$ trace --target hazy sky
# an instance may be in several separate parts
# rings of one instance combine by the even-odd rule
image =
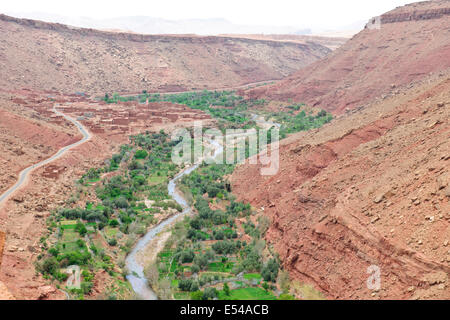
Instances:
[[[237,24],[285,26],[331,28],[349,25],[357,21],[366,20],[373,16],[379,15],[396,7],[415,1],[392,0],[257,0],[107,0],[2,0],[0,4],[0,12],[42,12],[74,17],[81,16],[96,18],[109,18],[121,16],[134,16],[138,15],[163,18],[171,20],[197,18],[203,19],[208,18],[224,18]]]

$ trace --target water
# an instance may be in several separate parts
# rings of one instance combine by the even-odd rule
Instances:
[[[149,242],[153,240],[160,232],[172,225],[180,218],[191,212],[191,208],[185,198],[177,191],[177,182],[184,176],[190,173],[199,167],[200,163],[197,163],[185,169],[176,175],[173,179],[169,181],[168,188],[169,195],[183,208],[182,212],[176,214],[149,230],[137,243],[126,259],[126,267],[128,268],[129,274],[127,278],[138,297],[145,300],[154,300],[158,299],[156,293],[149,287],[148,282],[144,274],[144,267],[137,262],[136,258],[137,254],[147,246]],[[210,144],[214,147],[214,152],[211,158],[216,159],[223,151],[223,146],[215,140],[208,138],[206,138]],[[277,123],[265,121],[264,118],[258,120],[258,115],[252,113],[252,119],[256,121],[259,124],[268,124],[280,128],[281,124]]]
[[[189,174],[200,166],[200,162],[185,169],[176,175],[168,184],[168,193],[177,203],[181,205],[182,209],[180,213],[174,215],[152,228],[139,240],[126,259],[126,266],[129,272],[127,279],[130,283],[138,298],[145,300],[157,300],[158,298],[155,292],[150,287],[144,273],[144,266],[140,265],[136,259],[137,254],[147,246],[149,242],[153,240],[160,232],[173,225],[180,218],[191,212],[191,208],[187,201],[177,189],[177,183],[182,177]],[[214,148],[214,153],[211,158],[216,158],[219,154],[223,152],[223,146],[217,141],[207,138],[209,142]]]
[[[282,124],[274,122],[266,121],[263,116],[260,116],[256,114],[251,114],[251,119],[257,123],[258,124],[274,126],[280,129],[281,125]]]

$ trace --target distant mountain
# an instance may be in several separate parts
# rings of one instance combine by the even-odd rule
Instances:
[[[354,300],[364,299],[383,300],[450,299],[450,254],[448,245],[450,209],[450,138],[450,1],[425,1],[403,6],[371,19],[366,28],[325,58],[306,67],[289,77],[272,85],[253,89],[246,97],[285,101],[288,105],[299,101],[337,114],[332,122],[314,130],[293,134],[280,142],[276,164],[280,170],[273,176],[262,175],[260,170],[267,165],[246,163],[237,167],[230,179],[232,189],[238,200],[249,204],[272,223],[263,237],[277,255],[284,270],[289,272],[290,279],[308,288],[308,296],[315,289],[320,291],[325,299]],[[371,286],[371,275],[379,271],[380,290]],[[298,289],[298,296],[304,298],[306,290]]]
[[[214,35],[227,33],[254,34],[259,34],[263,33],[268,34],[311,34],[311,29],[301,29],[289,26],[265,26],[239,25],[222,18],[210,19],[195,19],[173,20],[144,16],[133,16],[104,19],[96,19],[85,17],[70,17],[59,15],[36,12],[29,13],[11,12],[5,12],[9,15],[21,18],[33,19],[56,23],[60,23],[78,27],[118,31],[125,31],[143,34],[185,34]]]
[[[418,79],[431,72],[436,72],[450,67],[450,0],[444,1],[426,1],[398,8],[382,15],[371,19],[366,28],[354,36],[332,54],[319,61],[299,70],[298,72],[270,87],[262,87],[254,90],[255,97],[269,97],[275,100],[292,101],[301,101],[337,114],[343,113],[348,109],[356,108],[376,97],[387,93],[395,87],[407,84]],[[378,27],[371,21],[379,21]]]
[[[107,92],[139,92],[144,89],[158,91],[180,91],[192,89],[227,88],[250,83],[281,79],[322,58],[332,51],[328,48],[315,42],[302,43],[232,37],[185,35],[160,35],[101,31],[27,19],[20,19],[0,14],[0,66],[0,87],[5,88],[25,87],[40,90],[52,90],[62,92],[85,92],[89,94],[103,94]],[[136,25],[145,25],[139,19],[135,19]]]

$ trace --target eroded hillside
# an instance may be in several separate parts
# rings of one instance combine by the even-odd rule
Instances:
[[[448,169],[450,158],[450,79],[448,73],[414,85],[400,92],[336,120],[314,132],[290,136],[280,147],[280,171],[275,176],[265,177],[259,175],[258,167],[246,165],[239,167],[233,175],[233,189],[240,199],[248,201],[273,221],[266,237],[280,254],[281,259],[293,278],[315,286],[330,298],[343,299],[380,298],[384,299],[427,298],[449,299],[450,246],[450,190]],[[366,287],[367,269],[371,265],[379,266],[381,273],[381,289],[375,292]]]
[[[226,34],[223,36],[232,37],[245,38],[261,40],[271,40],[285,42],[289,42],[302,43],[304,44],[312,42],[320,44],[332,50],[338,49],[342,45],[349,39],[345,37],[341,37],[319,36],[312,35],[280,34],[238,34],[240,35],[232,34]]]
[[[0,193],[2,193],[15,182],[20,171],[32,164],[40,161],[55,153],[59,149],[64,146],[70,144],[79,139],[77,130],[68,122],[62,121],[60,125],[50,123],[41,117],[36,113],[31,112],[21,105],[22,99],[12,97],[10,93],[1,93],[0,98],[0,131]],[[50,109],[54,104],[49,101],[47,105]]]
[[[97,168],[105,164],[105,160],[120,149],[119,146],[129,141],[129,136],[147,131],[156,132],[163,130],[169,132],[178,127],[191,126],[193,121],[203,120],[207,123],[212,120],[210,116],[199,110],[193,110],[184,106],[170,103],[157,103],[141,104],[137,102],[128,102],[116,104],[112,107],[104,102],[96,102],[81,96],[52,95],[25,90],[10,92],[2,92],[0,96],[0,111],[5,117],[4,122],[0,121],[0,129],[4,127],[5,139],[0,146],[5,153],[2,159],[1,176],[1,191],[7,189],[16,182],[19,171],[25,167],[48,158],[60,148],[81,139],[81,134],[64,119],[53,112],[53,106],[65,114],[79,120],[92,135],[91,139],[71,150],[51,163],[34,170],[21,188],[0,204],[0,234],[7,234],[0,269],[0,299],[12,298],[21,299],[64,299],[64,293],[48,283],[42,276],[36,274],[35,263],[45,245],[40,241],[48,228],[47,219],[55,209],[74,200],[69,198],[70,194],[79,194],[79,185],[73,182],[81,178],[90,168]],[[112,282],[104,271],[98,277],[96,288],[104,288]],[[101,294],[100,289],[96,290],[91,295]]]
[[[268,80],[280,79],[323,57],[331,50],[317,43],[302,44],[287,42],[217,37],[147,35],[124,33],[116,33],[70,27],[63,25],[16,18],[0,15],[0,85],[5,88],[27,88],[43,90],[51,90],[68,93],[81,92],[92,94],[105,94],[105,92],[139,92],[143,90],[168,91],[181,91],[189,89],[220,88]]]
[[[416,3],[395,9],[381,16],[379,28],[370,22],[367,27],[326,58],[303,69],[275,85],[256,89],[250,93],[254,96],[267,96],[273,99],[288,101],[290,99],[303,102],[339,114],[369,102],[374,98],[390,92],[395,92],[398,87],[422,78],[431,72],[438,72],[450,67],[450,0],[432,1]]]
[[[280,146],[280,170],[275,176],[260,176],[258,166],[242,165],[233,173],[233,189],[239,199],[249,202],[272,220],[266,239],[280,255],[281,260],[293,279],[311,285],[333,299],[449,299],[450,245],[450,177],[448,172],[450,157],[450,84],[449,1],[433,1],[413,4],[398,8],[380,17],[381,29],[376,28],[377,19],[370,22],[368,27],[327,58],[300,71],[295,75],[274,85],[251,90],[249,95],[274,97],[281,100],[293,99],[317,106],[341,115],[320,129],[290,136]],[[380,271],[381,286],[378,291],[367,286],[370,275],[369,266],[377,266]]]
[[[279,172],[273,176],[261,176],[258,166],[243,164],[232,175],[232,190],[238,199],[249,203],[262,215],[270,217],[270,227],[265,235],[270,253],[278,253],[282,264],[293,280],[313,286],[330,299],[409,299],[450,299],[450,177],[448,172],[450,157],[450,1],[432,1],[398,8],[370,22],[367,28],[327,57],[329,49],[314,42],[296,43],[283,39],[248,39],[233,37],[161,36],[106,32],[0,16],[0,193],[12,185],[21,169],[48,157],[81,137],[77,129],[52,111],[53,106],[81,122],[92,134],[92,138],[55,161],[34,171],[25,185],[0,207],[0,298],[37,299],[64,299],[64,293],[37,272],[34,264],[44,251],[58,242],[57,236],[41,240],[49,228],[48,219],[52,212],[64,206],[85,208],[96,198],[75,182],[93,168],[102,168],[106,162],[131,135],[192,126],[194,119],[217,124],[204,110],[166,101],[119,101],[113,104],[88,98],[84,95],[103,95],[107,92],[180,91],[191,89],[237,87],[243,84],[283,78],[303,67],[300,71],[274,85],[240,90],[248,98],[269,98],[268,106],[256,106],[252,111],[265,107],[271,111],[289,107],[282,101],[306,102],[308,110],[318,106],[339,116],[319,129],[293,134],[281,142]],[[112,281],[104,269],[95,273],[95,286],[89,298],[98,298]],[[367,268],[374,265],[381,269],[381,287],[377,291],[367,287]],[[117,251],[108,242],[109,254],[117,259]],[[106,172],[100,178],[115,176],[115,172]]]

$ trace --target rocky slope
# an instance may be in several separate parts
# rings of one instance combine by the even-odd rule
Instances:
[[[70,144],[78,139],[78,133],[70,124],[65,122],[60,126],[50,124],[46,121],[39,118],[37,114],[27,110],[17,102],[22,99],[18,98],[11,98],[10,94],[0,93],[0,133],[0,193],[2,193],[15,182],[20,171],[31,164],[39,162],[55,152],[63,146]]]
[[[331,50],[314,42],[305,44],[287,42],[220,37],[145,35],[126,33],[116,33],[71,27],[63,25],[0,15],[0,86],[7,88],[23,87],[42,90],[51,90],[68,93],[81,92],[92,94],[103,94],[107,92],[139,92],[143,90],[180,91],[187,89],[220,88],[267,80],[279,79],[288,75],[328,54]]]
[[[233,174],[233,191],[269,217],[272,222],[266,236],[293,279],[312,285],[332,299],[450,299],[450,174],[450,84],[449,1],[431,1],[398,8],[380,17],[381,29],[374,29],[372,24],[329,57],[270,87],[255,89],[248,94],[283,99],[293,98],[334,112],[338,117],[320,129],[292,135],[280,144],[280,171],[275,176],[261,176],[258,166],[243,164]],[[368,286],[371,265],[379,268],[381,284],[379,290]]]
[[[0,300],[9,300],[13,299],[13,297],[10,293],[6,286],[0,281]],[[5,241],[5,233],[1,231],[0,232],[0,268],[1,266],[3,253]]]
[[[0,149],[3,153],[0,171],[1,191],[16,182],[18,170],[49,157],[63,146],[73,143],[73,139],[78,140],[82,137],[76,128],[67,126],[67,122],[60,117],[55,117],[52,108],[54,104],[58,104],[58,110],[80,120],[92,134],[91,140],[74,148],[58,159],[34,171],[24,185],[0,206],[0,234],[7,234],[0,270],[0,300],[8,298],[25,299],[64,299],[65,295],[36,272],[34,263],[44,247],[40,240],[47,232],[47,218],[53,210],[65,205],[70,196],[76,193],[77,187],[75,183],[89,168],[98,168],[103,166],[105,160],[118,150],[121,145],[129,141],[129,136],[140,132],[151,131],[157,132],[163,129],[169,133],[177,128],[185,126],[191,127],[195,120],[212,121],[210,117],[201,111],[170,103],[153,103],[146,105],[131,102],[109,105],[79,96],[70,96],[22,90],[0,92],[0,133],[5,139],[0,139]],[[20,155],[15,154],[13,146],[21,150]]]
[[[380,298],[384,299],[427,298],[450,299],[450,244],[450,178],[448,170],[450,163],[450,77],[447,73],[418,84],[336,120],[317,131],[291,136],[280,147],[280,171],[274,176],[260,176],[258,167],[247,165],[240,166],[233,175],[233,190],[241,200],[246,200],[271,218],[272,224],[266,236],[279,254],[284,266],[294,279],[313,285],[329,298],[342,299]],[[369,290],[365,284],[368,278],[367,269],[372,264],[381,269],[381,288],[377,291]]]
[[[343,37],[335,37],[323,36],[307,35],[285,34],[225,34],[222,36],[231,37],[246,38],[250,39],[265,40],[272,40],[276,41],[301,43],[305,44],[311,42],[320,44],[332,50],[336,49],[343,45],[349,38]]]
[[[5,235],[4,233],[0,231],[0,267],[1,265],[1,264],[3,252],[5,240]]]
[[[286,101],[290,99],[316,106],[338,114],[360,106],[370,101],[374,98],[393,91],[397,87],[422,78],[431,72],[435,72],[450,67],[450,0],[432,1],[416,3],[395,9],[370,21],[367,27],[326,58],[300,70],[286,79],[274,85],[253,90],[250,94],[258,97],[265,96]]]

